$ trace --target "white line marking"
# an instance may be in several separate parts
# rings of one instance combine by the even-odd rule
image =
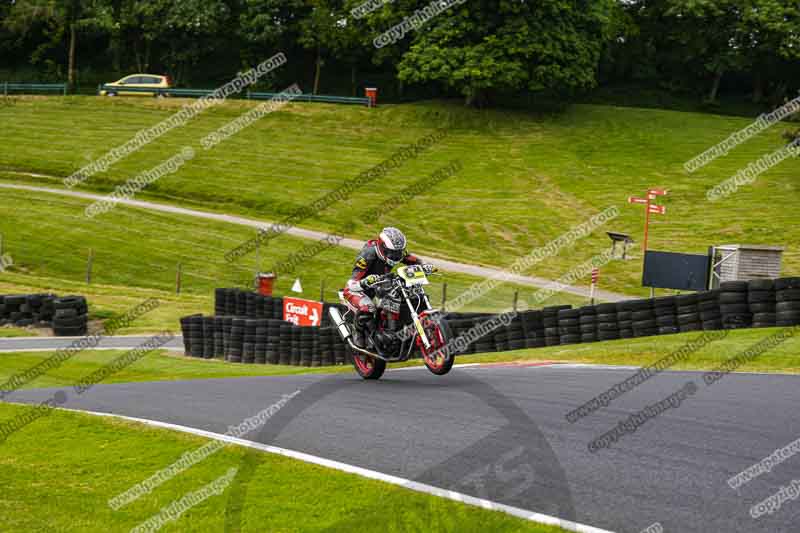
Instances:
[[[97,416],[117,418],[136,422],[156,427],[178,431],[259,450],[265,452],[288,457],[308,463],[321,466],[403,487],[415,491],[490,510],[499,511],[526,520],[559,527],[578,533],[614,533],[614,532],[540,513],[483,499],[399,477],[328,459],[300,452],[225,435],[180,425],[116,414],[61,408],[63,410],[85,413]]]

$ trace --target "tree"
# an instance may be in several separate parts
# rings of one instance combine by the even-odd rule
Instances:
[[[613,0],[584,0],[576,2],[557,0],[542,0],[535,2],[524,0],[488,0],[477,6],[470,3],[455,6],[430,20],[423,31],[413,32],[413,43],[400,62],[399,78],[414,82],[437,82],[456,89],[464,95],[468,105],[482,106],[488,103],[491,93],[496,90],[534,90],[549,89],[563,92],[595,86],[597,65],[602,48],[607,40]]]
[[[68,83],[73,87],[76,81],[77,62],[76,57],[76,48],[79,33],[87,29],[104,27],[108,22],[108,5],[101,0],[18,0],[15,4],[15,9],[11,10],[4,22],[5,27],[19,33],[24,33],[37,24],[45,24],[51,26],[51,39],[38,47],[31,55],[32,61],[36,62],[50,48],[58,47],[63,40],[63,36],[68,32],[67,59]]]

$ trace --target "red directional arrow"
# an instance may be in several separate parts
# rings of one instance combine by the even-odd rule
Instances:
[[[666,210],[665,206],[651,205],[649,207],[649,212],[655,214],[665,214]]]
[[[654,195],[667,195],[667,191],[663,189],[653,188],[652,189],[648,189],[648,193]]]
[[[634,197],[629,197],[628,200],[629,203],[638,204],[647,204],[649,203],[648,199],[644,198]]]

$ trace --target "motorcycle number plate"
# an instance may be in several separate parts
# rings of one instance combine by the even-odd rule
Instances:
[[[405,281],[407,286],[425,285],[429,283],[429,282],[423,269],[412,266],[407,266],[398,269],[398,275]]]

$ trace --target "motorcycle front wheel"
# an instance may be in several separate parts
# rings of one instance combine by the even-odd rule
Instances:
[[[453,338],[452,332],[446,320],[442,318],[428,317],[423,317],[422,322],[423,327],[430,343],[430,347],[426,349],[423,344],[419,346],[426,366],[431,372],[437,375],[446,375],[451,369],[455,360],[455,349],[451,345],[448,349],[444,349]]]
[[[358,374],[364,379],[368,379],[377,380],[382,376],[386,368],[386,361],[370,356],[354,352],[352,357],[354,366]]]

